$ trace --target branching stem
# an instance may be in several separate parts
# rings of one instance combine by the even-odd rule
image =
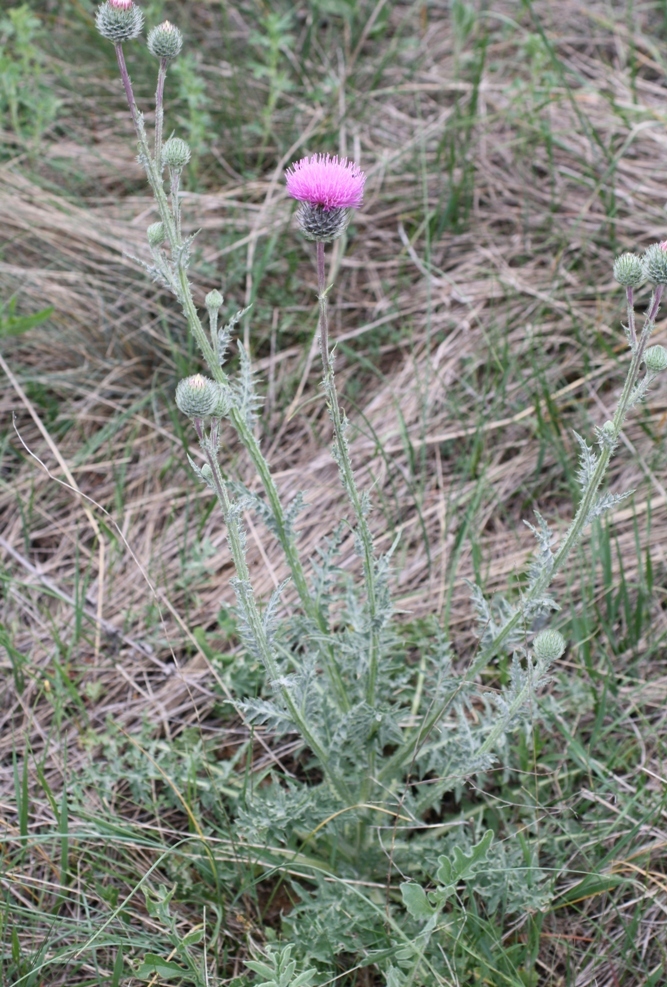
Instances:
[[[170,246],[175,276],[174,288],[190,329],[201,351],[212,378],[221,383],[228,383],[228,377],[220,365],[216,352],[203,327],[194,302],[185,264],[179,218],[178,187],[172,187],[172,197],[175,201],[173,213],[163,184],[160,162],[150,154],[142,116],[138,111],[129,74],[126,66],[122,45],[118,43],[115,47],[119,67],[139,146],[140,158],[145,169]],[[278,540],[283,550],[290,573],[304,611],[316,625],[323,636],[329,637],[328,624],[317,600],[310,590],[294,539],[289,530],[281,500],[267,462],[256,438],[241,412],[233,406],[229,416],[232,425],[249,455],[268,499],[276,526]],[[350,702],[336,659],[333,646],[326,647],[325,659],[328,672],[342,709],[349,710]],[[163,104],[167,62],[161,59],[156,98]]]
[[[247,618],[252,638],[275,688],[279,688],[291,717],[306,743],[317,757],[336,791],[343,801],[348,802],[352,797],[347,785],[331,771],[325,749],[303,715],[280,674],[253,592],[244,549],[239,517],[232,504],[213,443],[205,437],[202,421],[194,421],[205,457],[211,470],[215,490],[226,524],[228,541],[237,576],[239,592],[243,597],[243,610]]]
[[[588,483],[572,522],[550,566],[525,595],[515,613],[505,624],[493,641],[479,654],[465,674],[460,679],[456,689],[445,702],[432,710],[408,741],[386,762],[379,776],[381,782],[394,776],[397,770],[409,762],[431,731],[450,707],[463,687],[472,681],[496,655],[515,630],[525,621],[524,615],[530,608],[531,603],[541,598],[580,540],[613,453],[614,441],[602,445],[594,471]],[[650,300],[641,334],[631,349],[632,354],[629,368],[612,422],[613,428],[612,439],[617,440],[632,402],[631,398],[639,373],[647,343],[653,331],[664,289],[662,285],[657,285]],[[498,738],[492,731],[478,753],[485,753]],[[525,700],[530,685],[526,685],[516,701]],[[629,325],[634,326],[634,309]]]

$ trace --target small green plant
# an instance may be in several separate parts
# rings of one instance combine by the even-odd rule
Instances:
[[[641,257],[628,253],[617,260],[613,274],[626,291],[629,368],[614,415],[595,430],[593,445],[579,435],[578,503],[566,532],[559,538],[539,512],[530,526],[538,544],[526,578],[511,596],[487,599],[479,585],[471,585],[479,645],[465,672],[460,670],[445,630],[434,622],[419,643],[419,662],[410,661],[406,634],[396,619],[389,589],[393,549],[378,555],[369,521],[371,499],[357,484],[348,446],[349,426],[336,389],[334,356],[329,339],[325,244],[344,234],[352,210],[362,204],[365,176],[357,164],[322,154],[304,158],[287,170],[287,192],[300,202],[297,221],[304,236],[315,243],[323,388],[334,432],[333,452],[349,514],[312,559],[303,559],[295,526],[304,496],[285,505],[255,432],[261,402],[248,350],[239,342],[239,370],[232,375],[225,360],[243,310],[221,327],[222,294],[213,290],[205,298],[206,324],[195,305],[188,274],[193,238],[182,236],[180,182],[192,150],[179,136],[163,140],[164,91],[168,65],[181,51],[180,31],[167,22],[150,31],[147,45],[158,61],[154,138],[150,142],[125,63],[123,44],[139,36],[144,18],[132,0],[108,0],[98,9],[97,27],[114,45],[143,164],[160,217],[147,229],[150,276],[178,300],[207,369],[178,383],[176,406],[191,421],[200,451],[188,459],[194,474],[220,505],[235,569],[236,629],[245,651],[265,672],[263,695],[232,697],[245,722],[299,738],[298,771],[288,774],[271,765],[232,802],[237,854],[263,847],[263,868],[290,889],[290,905],[281,923],[288,944],[246,965],[269,985],[292,987],[335,976],[339,967],[374,966],[390,987],[459,982],[536,983],[531,941],[503,950],[493,916],[540,912],[548,882],[528,845],[496,838],[472,811],[466,824],[441,831],[444,796],[457,796],[470,778],[492,769],[505,738],[526,728],[567,644],[557,628],[542,626],[559,607],[549,593],[555,575],[566,566],[589,526],[628,495],[599,492],[627,417],[667,365],[667,351],[649,346],[667,279],[667,242],[651,245]],[[245,511],[256,511],[280,545],[298,603],[286,614],[281,584],[268,601],[257,600],[246,556]],[[256,494],[231,477],[219,454],[222,428],[232,428],[251,460],[263,489]],[[340,553],[350,530],[362,573],[358,582],[340,567]],[[635,293],[646,281],[654,286],[641,329],[636,326]],[[493,692],[480,683],[500,657],[502,682]],[[161,959],[152,955],[144,974],[171,975]],[[161,896],[162,920],[171,930],[167,891]]]
[[[6,119],[18,141],[30,149],[38,142],[57,114],[59,103],[42,74],[44,57],[36,43],[41,33],[41,23],[26,3],[9,9],[0,18],[0,117]]]
[[[262,17],[260,29],[251,32],[250,41],[259,55],[254,64],[253,71],[255,78],[265,81],[268,90],[266,100],[257,126],[261,139],[259,156],[260,162],[270,135],[275,111],[282,95],[292,90],[293,84],[285,67],[286,56],[293,46],[294,40],[290,29],[293,19],[293,13],[284,14],[269,11]]]
[[[5,337],[20,335],[41,324],[51,317],[54,308],[48,307],[30,315],[16,315],[17,299],[15,295],[4,305],[0,306],[0,338]]]

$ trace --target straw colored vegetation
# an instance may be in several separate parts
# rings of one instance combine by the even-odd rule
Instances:
[[[331,429],[319,388],[314,253],[294,232],[283,168],[306,152],[329,151],[359,159],[368,173],[366,201],[330,257],[337,280],[329,301],[341,399],[353,424],[352,451],[360,484],[374,493],[373,530],[385,551],[399,534],[393,577],[405,630],[416,656],[431,615],[444,624],[464,664],[476,647],[467,579],[478,578],[488,595],[517,587],[535,542],[524,524],[535,506],[561,531],[577,498],[574,428],[586,435],[609,416],[624,375],[623,296],[610,274],[614,255],[665,238],[667,189],[666,9],[663,3],[531,3],[323,2],[152,3],[145,8],[152,24],[167,14],[184,30],[188,55],[168,78],[166,130],[189,138],[194,152],[183,205],[187,228],[199,232],[193,275],[198,303],[212,287],[222,287],[228,314],[254,303],[239,332],[249,344],[265,398],[260,437],[286,501],[304,489],[308,504],[299,521],[302,549],[311,555],[338,523],[344,504],[330,450]],[[173,405],[176,381],[201,367],[176,304],[146,278],[136,258],[149,259],[144,230],[156,217],[144,183],[110,47],[94,33],[91,3],[30,1],[31,25],[11,34],[11,8],[0,14],[0,349],[2,470],[0,476],[1,667],[0,740],[0,984],[92,985],[176,982],[177,946],[192,931],[190,951],[213,984],[249,974],[242,961],[279,933],[293,903],[257,848],[240,847],[224,806],[277,762],[298,773],[292,741],[247,729],[224,697],[257,693],[263,675],[238,648],[224,526],[209,494],[188,471],[183,447],[198,455],[194,435]],[[609,477],[610,489],[636,493],[594,531],[553,590],[562,607],[556,622],[570,643],[529,734],[515,735],[500,752],[500,768],[456,793],[432,824],[483,815],[501,841],[512,828],[536,851],[550,887],[548,901],[496,922],[501,948],[525,950],[514,979],[472,964],[469,983],[624,986],[667,982],[665,574],[667,385],[660,380],[631,419]],[[256,518],[249,516],[249,556],[258,597],[266,599],[285,574],[278,545]],[[128,67],[150,122],[154,64],[141,45],[127,45]],[[362,957],[340,954],[344,982],[380,983]],[[256,481],[243,453],[227,435],[226,464],[249,487]],[[356,569],[352,535],[341,544],[341,564]],[[168,965],[153,973],[151,954]]]

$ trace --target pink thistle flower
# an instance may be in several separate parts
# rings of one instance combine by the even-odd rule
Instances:
[[[126,11],[130,9],[133,5],[133,0],[108,0],[109,6],[115,10]]]
[[[660,242],[659,246],[660,248],[663,252],[667,252],[667,240],[663,240],[665,241]]]
[[[353,162],[330,155],[316,154],[309,158],[304,158],[292,165],[286,172],[287,193],[295,199],[327,210],[346,208],[357,208],[361,205],[366,177],[365,173]]]

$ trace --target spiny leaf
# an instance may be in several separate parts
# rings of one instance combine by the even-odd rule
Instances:
[[[573,430],[573,433],[580,447],[579,468],[577,471],[577,478],[582,491],[586,490],[595,470],[598,462],[598,458],[594,453],[592,448],[579,433]]]
[[[609,510],[614,508],[619,505],[634,493],[634,489],[622,494],[615,494],[607,492],[599,497],[591,509],[587,517],[587,524],[593,520]]]
[[[236,312],[226,325],[218,330],[218,349],[220,364],[222,365],[225,359],[227,350],[229,346],[233,333],[234,329],[238,323],[249,310],[252,306],[250,305]]]
[[[267,725],[271,731],[280,734],[293,731],[296,727],[287,711],[279,707],[276,703],[258,698],[250,698],[244,701],[237,701],[235,705],[245,716],[249,722]]]
[[[478,866],[486,860],[487,854],[493,839],[493,830],[487,830],[481,840],[474,846],[468,854],[464,853],[460,847],[454,847],[452,857],[440,856],[439,860],[440,866],[437,872],[437,879],[444,886],[454,886],[460,881],[471,877]]]

